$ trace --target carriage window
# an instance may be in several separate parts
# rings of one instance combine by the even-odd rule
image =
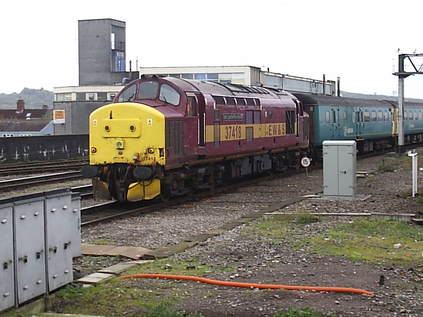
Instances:
[[[347,118],[347,114],[344,110],[343,112],[342,110],[341,115],[342,120],[346,120]]]
[[[327,111],[325,113],[325,119],[327,123],[330,123],[330,113],[331,112]]]
[[[126,102],[134,100],[136,92],[136,84],[133,84],[123,90],[120,94],[118,100],[120,102]]]
[[[158,86],[159,86],[158,82],[148,81],[150,82],[142,82],[140,85],[138,95],[138,99],[155,99],[157,98],[158,90]]]
[[[386,121],[388,120],[388,113],[387,112],[383,112],[383,120]]]
[[[162,84],[161,88],[160,89],[160,94],[159,98],[160,100],[173,105],[178,105],[180,101],[180,96],[178,92],[173,88],[170,86],[166,84]]]
[[[365,121],[363,119],[363,112],[361,111],[357,111],[356,114],[356,122],[361,122]]]
[[[377,115],[375,111],[372,111],[371,114],[371,121],[376,121],[377,119]]]
[[[381,112],[377,112],[377,120],[379,121],[383,121],[383,113]]]
[[[366,112],[363,113],[363,117],[364,115],[363,120],[365,122],[369,122],[370,120],[370,113],[366,111]]]
[[[414,120],[418,120],[418,116],[417,112],[414,112]]]

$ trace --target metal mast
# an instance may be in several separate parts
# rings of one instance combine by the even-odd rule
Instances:
[[[404,107],[404,79],[411,75],[423,74],[423,64],[421,64],[419,68],[417,68],[414,61],[420,57],[423,57],[423,53],[416,54],[398,54],[398,72],[392,74],[398,76],[398,118],[397,116],[398,124],[398,145],[400,150],[404,144],[404,131],[403,127]],[[405,71],[405,61],[409,62],[412,68],[412,71]]]

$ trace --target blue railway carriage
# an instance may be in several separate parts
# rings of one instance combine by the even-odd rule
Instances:
[[[404,134],[404,143],[407,144],[418,143],[423,142],[423,103],[411,102],[406,102],[404,105],[404,114],[403,118]],[[397,103],[392,102],[397,108]]]
[[[322,95],[302,94],[295,94],[298,99],[303,103],[305,111],[309,113],[311,119],[310,130],[310,142],[315,155],[320,156],[323,141],[328,140],[356,140],[359,153],[364,153],[387,148],[391,148],[395,145],[395,141],[393,137],[396,127],[393,123],[395,105],[387,101],[349,98]]]

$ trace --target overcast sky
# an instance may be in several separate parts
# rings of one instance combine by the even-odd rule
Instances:
[[[341,78],[341,89],[353,92],[387,94],[392,94],[397,91],[397,79],[392,73],[396,64],[398,48],[403,53],[423,52],[422,23],[423,1],[419,0],[250,0],[133,0],[121,1],[98,0],[72,1],[50,0],[30,1],[1,1],[2,16],[0,20],[1,43],[0,55],[2,63],[0,67],[1,79],[0,93],[20,92],[23,87],[51,89],[58,86],[78,85],[77,44],[77,19],[111,18],[126,21],[127,61],[139,59],[140,66],[161,66],[248,65],[269,67],[271,71],[320,79],[324,73],[327,79]],[[407,97],[423,98],[423,75],[409,77],[405,82],[405,92]]]

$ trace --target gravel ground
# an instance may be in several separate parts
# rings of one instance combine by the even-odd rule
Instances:
[[[423,316],[423,295],[417,292],[416,283],[422,283],[421,275],[413,269],[380,266],[346,259],[341,257],[323,256],[313,254],[306,249],[294,250],[292,243],[296,235],[300,238],[320,233],[340,222],[349,220],[344,218],[332,218],[330,220],[302,226],[285,244],[272,244],[258,236],[243,234],[247,226],[242,225],[173,257],[177,259],[188,260],[194,258],[210,266],[212,270],[208,277],[225,280],[266,283],[281,283],[291,285],[310,285],[354,287],[375,291],[377,295],[365,296],[335,293],[328,293],[277,291],[262,291],[215,287],[197,283],[156,280],[132,280],[132,286],[154,291],[167,283],[170,287],[183,288],[186,294],[185,299],[177,308],[192,311],[200,311],[206,316],[270,316],[273,312],[291,307],[295,308],[310,307],[328,314],[332,313],[338,316]],[[249,186],[208,199],[150,213],[89,227],[82,230],[83,243],[100,241],[112,244],[138,246],[152,249],[176,244],[194,235],[206,233],[227,223],[276,203],[303,195],[322,192],[322,170],[313,170],[306,176],[304,172],[297,175],[277,179]],[[363,201],[308,199],[278,211],[289,212],[301,209],[317,212],[369,212],[414,213],[422,210],[421,204],[403,194],[411,190],[411,174],[409,170],[399,169],[391,172],[377,173],[382,161],[387,164],[395,158],[387,156],[363,159],[358,162],[357,171],[375,172],[364,178],[358,178],[357,194],[371,196]],[[213,268],[233,267],[236,273],[222,273],[218,270],[213,272]],[[85,272],[85,261],[83,256],[78,263],[80,270]],[[378,283],[381,275],[385,275],[386,283],[381,287]],[[101,266],[103,260],[99,259],[95,265]]]
[[[116,220],[96,226],[91,226],[82,230],[82,240],[87,243],[98,240],[107,241],[115,245],[141,246],[152,249],[181,242],[194,235],[202,234],[219,227],[226,223],[266,207],[270,204],[305,195],[322,192],[322,170],[313,170],[306,177],[305,172],[293,176],[280,178],[250,186],[242,187],[235,191],[197,202],[160,210],[152,213]],[[411,177],[409,171],[399,171],[367,176],[368,178],[358,178],[357,195],[371,195],[369,199],[350,201],[346,200],[332,201],[321,199],[309,199],[298,205],[292,206],[289,210],[303,208],[309,211],[322,212],[380,212],[405,213],[404,204],[407,204],[407,213],[414,213],[422,210],[421,205],[410,198],[402,198],[398,196],[411,189]],[[357,170],[361,171],[374,172],[380,164],[381,157],[374,157],[358,161]]]

